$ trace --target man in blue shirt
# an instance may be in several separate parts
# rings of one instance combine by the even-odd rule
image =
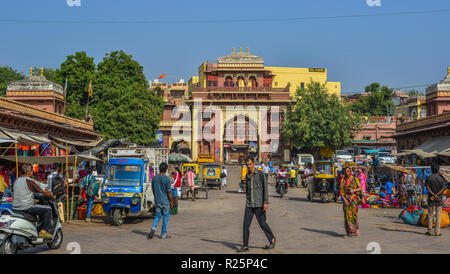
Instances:
[[[159,166],[160,173],[152,179],[152,189],[154,194],[155,202],[155,218],[150,232],[147,236],[148,240],[149,239],[153,238],[160,220],[162,216],[163,219],[161,237],[162,239],[169,238],[167,231],[168,222],[169,222],[170,211],[173,207],[173,203],[171,189],[171,182],[169,177],[165,175],[168,168],[168,164],[162,162]]]
[[[390,202],[391,198],[390,200],[392,193],[393,188],[393,184],[390,180],[388,181],[387,181],[384,187],[385,189],[386,195],[387,193],[386,197],[388,201],[389,200]]]

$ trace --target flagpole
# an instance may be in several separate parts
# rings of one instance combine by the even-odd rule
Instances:
[[[66,77],[64,89],[64,106],[63,110],[65,113],[66,109],[66,107],[67,97],[66,99],[67,95],[67,85],[68,77]]]
[[[88,89],[88,94],[86,107],[85,116],[85,121],[87,121],[88,115],[88,108],[91,94],[92,86],[92,82],[90,81]]]

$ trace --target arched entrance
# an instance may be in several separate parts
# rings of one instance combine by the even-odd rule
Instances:
[[[191,157],[191,151],[189,143],[183,140],[179,140],[179,141],[174,142],[171,147],[170,153],[179,153],[184,154],[190,157]]]
[[[239,114],[229,119],[225,124],[223,136],[223,161],[226,163],[241,163],[249,156],[257,160],[259,153],[259,143],[258,124],[254,120],[243,114]]]

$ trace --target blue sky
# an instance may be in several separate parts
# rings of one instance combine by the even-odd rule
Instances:
[[[450,12],[423,14],[292,21],[283,21],[171,24],[76,24],[1,22],[6,19],[64,20],[85,21],[165,21],[263,18],[312,17],[450,9],[450,0],[381,0],[381,7],[370,7],[365,0],[325,0],[259,1],[165,0],[81,0],[81,7],[69,7],[65,0],[15,0],[0,2],[0,65],[8,65],[28,75],[29,66],[41,66],[57,68],[64,61],[66,56],[77,51],[85,51],[99,63],[107,52],[121,49],[130,54],[143,65],[148,81],[165,72],[167,76],[166,81],[174,82],[180,78],[187,80],[193,75],[197,75],[198,65],[207,60],[215,60],[219,57],[230,53],[233,47],[250,47],[250,52],[263,57],[267,66],[327,67],[329,81],[341,81],[343,93],[363,91],[365,85],[375,81],[394,87],[406,87],[434,83],[443,79],[450,64]],[[424,86],[415,89],[423,91]]]

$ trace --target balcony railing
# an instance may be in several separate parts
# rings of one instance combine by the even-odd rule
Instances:
[[[288,92],[289,94],[289,87],[280,88],[266,87],[207,87],[203,88],[199,87],[193,87],[192,91],[195,92],[234,92],[239,91],[260,92]]]
[[[450,122],[450,112],[446,112],[441,114],[432,116],[409,122],[402,123],[397,125],[397,132],[425,126],[439,123],[444,122]]]

